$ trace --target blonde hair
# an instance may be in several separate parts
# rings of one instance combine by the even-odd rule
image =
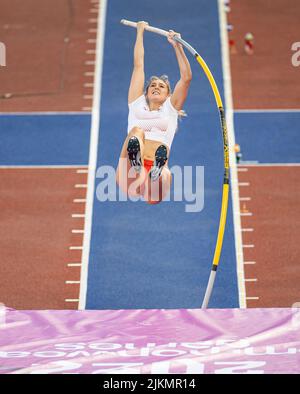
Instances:
[[[149,80],[146,83],[144,95],[149,106],[148,96],[147,98],[147,96],[149,87],[154,80],[161,80],[167,85],[169,96],[172,92],[172,91],[170,83],[167,75],[165,74],[164,74],[160,76],[151,76]],[[181,117],[186,117],[187,115],[184,109],[178,111],[177,110],[180,121],[183,118]]]

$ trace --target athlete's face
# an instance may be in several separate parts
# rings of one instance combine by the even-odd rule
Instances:
[[[149,101],[158,102],[164,102],[167,98],[169,95],[169,90],[168,86],[163,80],[159,79],[155,79],[153,80],[152,80],[149,86],[147,95]]]

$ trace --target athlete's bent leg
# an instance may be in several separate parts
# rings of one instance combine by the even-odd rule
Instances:
[[[135,141],[139,146],[139,152],[140,150],[139,159],[143,165],[144,149],[144,141],[145,137],[144,132],[141,128],[135,127],[128,133],[128,135],[124,142],[121,152],[116,173],[116,181],[120,188],[124,193],[129,195],[135,197],[140,195],[140,186],[144,181],[145,176],[143,169],[140,173],[135,171],[133,166],[133,161],[129,159],[130,154],[129,150],[132,148],[133,144],[128,142]],[[137,179],[140,182],[136,182],[137,188],[130,187]]]

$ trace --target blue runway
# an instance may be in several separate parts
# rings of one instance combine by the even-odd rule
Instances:
[[[185,107],[189,117],[182,121],[173,144],[169,166],[194,166],[204,166],[205,179],[204,188],[204,210],[196,213],[185,213],[186,202],[165,202],[151,207],[143,202],[99,202],[95,196],[93,215],[86,309],[197,308],[201,306],[212,262],[219,222],[223,175],[223,161],[222,140],[217,109],[210,86],[198,64],[189,56],[193,73],[192,86]],[[120,19],[144,20],[165,30],[171,28],[182,33],[183,38],[194,46],[207,62],[223,96],[222,69],[217,1],[191,0],[187,3],[155,0],[151,2],[112,0],[108,2],[106,26],[102,87],[100,136],[97,167],[108,165],[116,167],[123,142],[126,137],[128,108],[127,95],[132,68],[132,54],[136,30],[120,25]],[[238,307],[237,279],[231,201],[230,202],[222,255],[210,307],[219,308]],[[173,87],[179,77],[179,71],[173,49],[165,38],[145,32],[145,70],[148,77],[154,74],[168,74]],[[96,178],[96,191],[102,179]]]

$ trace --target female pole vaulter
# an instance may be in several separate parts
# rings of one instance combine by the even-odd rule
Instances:
[[[175,50],[180,72],[180,78],[172,93],[170,84],[166,75],[152,76],[145,86],[143,37],[145,28],[149,23],[142,21],[137,23],[137,32],[134,50],[134,65],[128,95],[129,114],[128,119],[128,135],[123,144],[117,169],[116,180],[121,190],[128,195],[132,197],[142,196],[147,203],[152,204],[159,203],[167,194],[170,188],[172,175],[167,165],[170,154],[171,145],[178,125],[178,117],[183,113],[182,108],[187,96],[192,77],[192,71],[182,45],[173,39],[174,35],[181,35],[173,31],[169,31],[167,38]]]

